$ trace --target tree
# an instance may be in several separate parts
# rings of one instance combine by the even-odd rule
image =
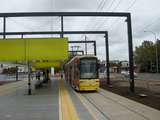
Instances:
[[[156,57],[155,47],[154,43],[151,41],[144,41],[141,46],[137,47],[136,48],[134,54],[135,63],[140,66],[140,70],[143,72],[153,72],[154,69],[155,71],[155,65],[156,59],[155,55]]]
[[[158,67],[160,73],[160,40],[158,39],[157,38],[157,42],[156,45],[157,43],[157,48],[158,60],[158,65],[159,69]]]

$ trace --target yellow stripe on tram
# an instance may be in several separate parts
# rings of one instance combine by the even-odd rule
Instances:
[[[60,85],[59,89],[60,101],[61,117],[60,115],[61,120],[80,120],[80,119],[76,110],[73,103],[67,90],[64,85],[64,80],[59,80]]]

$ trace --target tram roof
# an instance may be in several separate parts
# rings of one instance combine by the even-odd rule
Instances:
[[[74,56],[71,60],[68,60],[70,61],[65,64],[67,65],[73,61],[78,58],[78,59],[85,58],[90,58],[88,57],[94,58],[98,58],[94,55],[76,55],[78,56]]]

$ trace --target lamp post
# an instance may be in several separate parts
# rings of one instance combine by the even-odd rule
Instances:
[[[85,53],[87,56],[87,43],[85,43]],[[87,36],[85,34],[85,41],[87,41]]]
[[[158,44],[157,40],[156,33],[152,31],[143,31],[145,32],[149,32],[153,34],[154,35],[156,44],[155,43],[156,47],[156,72],[159,73],[159,69],[158,58]]]

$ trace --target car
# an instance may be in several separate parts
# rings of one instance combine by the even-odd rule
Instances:
[[[127,75],[127,71],[121,71],[122,76],[123,75]]]
[[[125,76],[125,77],[129,77],[129,71],[121,71],[121,74]],[[135,71],[134,73],[134,77],[137,77],[137,73]]]

